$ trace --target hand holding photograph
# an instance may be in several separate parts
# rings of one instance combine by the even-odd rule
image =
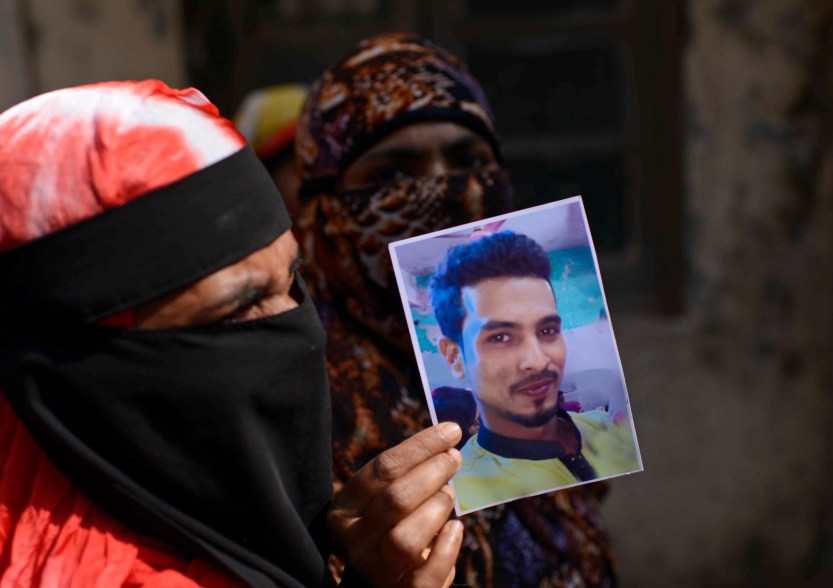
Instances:
[[[643,470],[619,356],[609,318],[596,257],[581,198],[576,197],[392,243],[389,248],[433,422],[457,421],[465,432],[459,446],[464,462],[452,482],[457,495],[456,514],[463,514],[512,500]]]

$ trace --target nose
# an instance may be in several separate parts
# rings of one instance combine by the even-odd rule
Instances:
[[[550,358],[536,339],[531,339],[526,342],[521,351],[519,367],[522,372],[541,372],[549,366],[550,362]]]

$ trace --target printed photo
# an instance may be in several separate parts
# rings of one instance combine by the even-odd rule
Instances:
[[[457,495],[456,513],[463,514],[516,499],[643,470],[624,378],[596,257],[581,198],[576,197],[392,243],[389,248],[433,422],[457,421],[465,433],[458,447],[464,462],[452,482]]]

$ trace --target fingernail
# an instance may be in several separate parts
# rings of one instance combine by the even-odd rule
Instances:
[[[440,432],[445,439],[450,442],[455,443],[462,437],[462,431],[459,425],[454,422],[444,422],[439,425]]]

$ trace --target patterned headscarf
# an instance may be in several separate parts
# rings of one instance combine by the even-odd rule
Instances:
[[[457,58],[428,40],[412,34],[388,33],[369,38],[361,42],[342,60],[327,70],[313,87],[304,109],[298,130],[296,152],[303,195],[330,188],[347,166],[369,147],[387,134],[412,122],[436,119],[456,122],[472,129],[490,142],[497,157],[501,161],[501,152],[493,115],[480,85],[471,76]]]
[[[337,192],[336,183],[343,171],[361,154],[385,136],[406,125],[422,121],[452,121],[473,130],[489,141],[499,162],[502,158],[493,116],[480,86],[454,56],[427,40],[411,34],[391,33],[367,39],[331,68],[312,86],[296,134],[296,157],[301,183],[300,194],[306,206],[298,222],[312,274],[312,283],[319,297],[344,309],[373,332],[400,347],[408,343],[387,249],[387,243],[508,211],[512,188],[505,170],[403,180],[363,189]]]
[[[174,182],[229,156],[242,148],[246,141],[228,120],[196,89],[174,90],[156,79],[138,82],[108,82],[54,91],[23,102],[2,114],[0,195],[0,252],[122,205],[153,190]],[[155,149],[146,149],[149,143],[154,143]]]

